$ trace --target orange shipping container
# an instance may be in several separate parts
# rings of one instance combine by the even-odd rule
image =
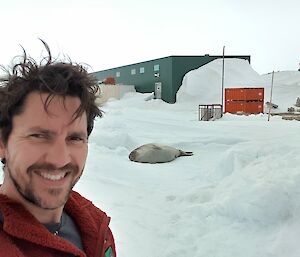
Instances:
[[[264,101],[264,88],[226,88],[225,91],[225,101]]]
[[[234,113],[242,112],[245,113],[253,113],[251,114],[259,113],[263,113],[263,106],[264,102],[255,102],[237,101],[229,101],[225,102],[225,112]]]

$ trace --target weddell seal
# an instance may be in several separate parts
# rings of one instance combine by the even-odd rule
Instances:
[[[162,163],[169,162],[181,156],[189,156],[193,155],[193,152],[188,152],[165,145],[160,144],[150,143],[151,144],[146,144],[139,147],[135,149],[129,154],[129,158],[131,161],[143,163],[152,163],[150,164],[158,163]]]

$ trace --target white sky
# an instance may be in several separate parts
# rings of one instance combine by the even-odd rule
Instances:
[[[39,57],[43,47],[37,38],[43,38],[50,46],[54,54],[63,53],[70,56],[72,60],[89,64],[95,71],[172,55],[221,55],[223,46],[226,45],[226,55],[251,55],[253,68],[260,73],[265,73],[275,70],[298,70],[300,59],[299,13],[300,5],[299,0],[287,0],[283,1],[275,0],[187,0],[183,1],[175,0],[144,0],[129,0],[125,1],[117,0],[104,1],[98,0],[67,0],[63,1],[57,0],[46,1],[32,0],[14,0],[6,1],[0,0],[1,25],[0,58],[0,64],[8,65],[13,57],[22,53],[21,44],[34,58]]]

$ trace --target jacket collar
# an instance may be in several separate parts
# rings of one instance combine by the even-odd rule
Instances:
[[[21,239],[29,241],[42,246],[49,247],[74,254],[76,256],[86,256],[72,244],[59,237],[52,234],[29,212],[19,203],[14,201],[2,194],[0,194],[0,211],[3,217],[3,230],[10,235]],[[106,214],[97,208],[89,201],[77,193],[73,191],[70,196],[70,197],[65,206],[65,211],[72,217],[79,228],[85,250],[87,256],[93,256],[100,244],[103,244],[105,231],[108,227],[109,219]],[[103,235],[102,238],[97,235]]]

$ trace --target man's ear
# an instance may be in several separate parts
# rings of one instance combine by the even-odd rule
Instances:
[[[1,160],[5,158],[6,157],[5,154],[5,145],[2,139],[0,137],[0,158]]]

